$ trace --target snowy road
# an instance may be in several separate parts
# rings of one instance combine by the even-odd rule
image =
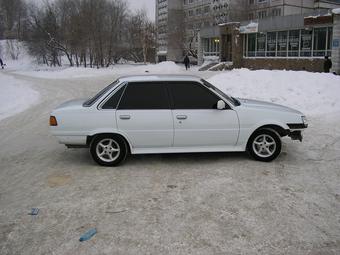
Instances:
[[[48,117],[51,110],[63,101],[77,97],[86,97],[94,93],[114,79],[117,74],[106,73],[92,77],[72,79],[47,79],[7,73],[11,77],[31,84],[40,94],[40,102],[27,110],[0,122],[0,254],[198,254],[340,254],[340,112],[335,111],[328,114],[312,114],[310,127],[305,134],[305,141],[301,143],[285,140],[282,155],[275,162],[268,164],[253,161],[243,154],[235,153],[133,156],[120,168],[102,168],[93,163],[87,150],[69,150],[58,144],[48,131]],[[88,242],[79,243],[78,238],[91,227],[96,227],[99,233]],[[33,206],[41,209],[39,215],[33,218],[27,214]],[[206,78],[217,73],[199,73]]]

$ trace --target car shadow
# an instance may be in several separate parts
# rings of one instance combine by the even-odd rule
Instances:
[[[153,164],[175,164],[179,163],[183,164],[204,164],[222,161],[229,162],[234,162],[242,160],[251,160],[247,153],[243,152],[217,152],[215,153],[187,153],[165,154],[149,154],[133,155],[129,155],[126,160],[123,164],[125,166],[142,165]],[[84,165],[89,166],[98,166],[92,159],[90,154],[87,149],[69,149],[61,153],[58,158],[60,160],[65,164],[71,164],[80,166]]]

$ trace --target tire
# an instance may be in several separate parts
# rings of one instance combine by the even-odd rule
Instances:
[[[248,142],[247,149],[250,155],[256,160],[264,162],[271,162],[279,156],[281,152],[282,144],[280,135],[275,131],[271,129],[261,129],[253,133]]]
[[[97,135],[93,140],[90,146],[90,152],[92,157],[95,162],[102,166],[112,167],[117,166],[124,162],[128,154],[128,146],[126,142],[122,137],[115,135]]]

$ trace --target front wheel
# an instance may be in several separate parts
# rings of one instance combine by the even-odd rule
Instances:
[[[110,135],[100,135],[95,137],[91,144],[90,148],[90,152],[94,161],[103,166],[116,166],[123,162],[126,158],[128,153],[128,148],[126,143],[124,139],[118,136]]]
[[[251,136],[251,137],[248,143],[247,149],[251,156],[255,159],[259,161],[268,162],[272,161],[277,158],[280,154],[282,145],[280,135],[276,132],[274,130],[268,129],[262,129],[257,131]]]

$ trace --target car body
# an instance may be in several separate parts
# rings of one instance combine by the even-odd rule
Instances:
[[[230,97],[203,79],[194,76],[162,75],[122,77],[101,91],[94,97],[88,100],[83,99],[66,102],[55,109],[51,114],[51,133],[56,136],[59,142],[69,147],[91,147],[95,138],[110,139],[117,136],[122,147],[126,147],[124,154],[142,154],[211,152],[252,151],[250,141],[257,138],[253,137],[262,130],[266,131],[272,139],[266,140],[263,131],[257,139],[258,145],[253,142],[253,149],[262,149],[264,158],[253,152],[254,158],[264,161],[270,161],[277,157],[281,149],[281,137],[288,136],[295,140],[302,140],[302,130],[308,127],[305,118],[301,112],[281,105],[248,99],[238,99]],[[114,150],[117,146],[112,146],[106,139],[107,144],[102,144],[97,149],[98,154],[103,153],[111,153],[108,149]],[[275,142],[275,154],[269,156],[264,153],[274,146],[269,144]],[[101,165],[116,165],[121,162],[111,163],[94,159]],[[93,147],[92,156],[96,153]]]

